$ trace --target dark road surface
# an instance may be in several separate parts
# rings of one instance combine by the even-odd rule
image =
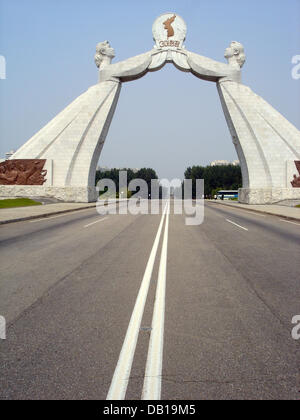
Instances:
[[[109,396],[128,399],[158,398],[170,400],[241,399],[300,399],[300,342],[292,339],[292,318],[300,313],[300,223],[284,221],[277,217],[256,214],[211,203],[206,203],[204,224],[186,227],[184,215],[174,215],[172,201],[169,215],[113,215],[101,216],[92,209],[45,219],[0,226],[0,314],[7,320],[7,339],[0,341],[0,399],[105,399]],[[141,289],[145,307],[137,297],[143,280],[149,276],[149,289]],[[156,237],[158,247],[151,264],[149,259]],[[136,347],[130,331],[138,331]]]

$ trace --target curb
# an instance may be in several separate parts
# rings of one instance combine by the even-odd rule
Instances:
[[[0,221],[0,225],[2,225],[12,223],[37,219],[41,219],[49,217],[56,215],[68,213],[89,209],[96,208],[97,204],[97,202],[93,205],[77,208],[64,210],[56,211],[50,213],[46,213],[41,215],[35,215],[23,217],[18,217],[20,218],[6,220]],[[114,203],[119,203],[124,200],[118,200]],[[108,204],[104,204],[102,205],[106,205]]]
[[[299,218],[291,217],[293,216],[288,216],[280,214],[271,213],[267,211],[265,211],[254,209],[242,207],[238,207],[235,205],[226,204],[215,201],[212,202],[215,204],[222,205],[226,207],[232,208],[236,208],[250,212],[256,213],[260,213],[268,215],[282,218],[293,221],[297,221],[300,222],[300,216],[299,214]]]
[[[45,213],[41,215],[35,215],[23,217],[18,217],[20,218],[6,220],[0,221],[0,225],[24,221],[37,219],[41,219],[49,217],[55,215],[63,214],[82,210],[91,209],[96,207],[96,203],[95,206],[90,206],[72,209],[56,211],[49,213]]]

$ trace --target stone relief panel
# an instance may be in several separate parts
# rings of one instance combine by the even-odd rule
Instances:
[[[299,176],[298,177],[295,173],[294,175],[294,179],[291,182],[291,183],[294,188],[300,188],[300,161],[295,161],[295,164],[298,171]]]
[[[35,159],[13,159],[0,163],[0,185],[43,185],[46,181],[47,170],[43,169],[47,160]]]

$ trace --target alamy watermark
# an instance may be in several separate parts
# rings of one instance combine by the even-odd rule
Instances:
[[[166,179],[161,180],[153,179],[148,183],[143,179],[133,179],[128,185],[127,180],[127,171],[119,171],[119,186],[118,193],[119,197],[117,200],[117,188],[115,182],[110,179],[101,179],[96,186],[97,192],[102,193],[99,197],[97,204],[97,210],[100,215],[127,214],[137,215],[140,214],[159,214],[162,210],[161,202],[173,199],[173,204],[172,208],[175,215],[185,214],[185,221],[186,225],[199,225],[203,223],[204,219],[204,180],[200,179],[193,181],[189,179],[182,181],[178,179],[174,179],[170,181]],[[127,206],[122,206],[116,204],[124,199],[127,201]],[[130,191],[130,198],[126,199]]]
[[[296,64],[295,65],[292,69],[292,73],[291,71],[292,77],[295,81],[296,80],[300,79],[300,55],[296,55],[292,57],[292,64]]]
[[[296,324],[296,325],[292,330],[292,338],[295,340],[299,340],[300,338],[300,315],[295,315],[292,319],[292,324]]]
[[[6,321],[4,317],[2,316],[0,316],[0,338],[1,340],[5,340],[6,338]]]
[[[5,80],[6,78],[6,58],[4,56],[0,55],[0,79]]]

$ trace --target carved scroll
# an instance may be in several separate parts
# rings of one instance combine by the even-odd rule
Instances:
[[[299,175],[298,177],[295,173],[293,181],[291,181],[292,186],[295,188],[300,188],[300,161],[295,161],[295,164],[299,174]]]
[[[4,162],[0,163],[0,185],[43,185],[46,181],[45,177],[48,171],[43,169],[46,162],[46,160],[30,159],[16,159],[14,160],[8,160]]]

